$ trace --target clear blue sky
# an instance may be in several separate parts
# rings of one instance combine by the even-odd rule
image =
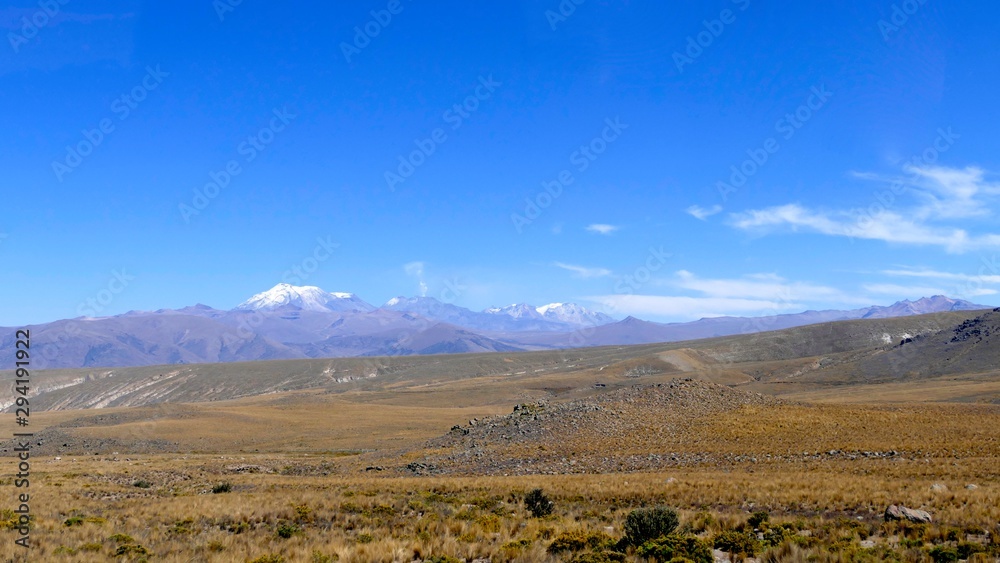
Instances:
[[[683,3],[586,1],[555,1],[431,2],[270,3],[261,1],[94,2],[7,2],[0,10],[0,107],[3,114],[0,239],[0,326],[73,318],[88,299],[102,298],[101,315],[204,303],[225,309],[283,280],[356,294],[377,305],[394,296],[424,293],[475,309],[517,302],[570,301],[654,320],[683,320],[717,314],[760,314],[858,306],[940,293],[988,304],[1000,303],[999,107],[1000,77],[1000,5],[990,2],[777,2],[721,0]]]

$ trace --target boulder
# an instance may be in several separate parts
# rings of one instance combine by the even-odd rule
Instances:
[[[901,505],[890,505],[886,510],[884,514],[884,520],[888,522],[906,520],[915,523],[928,523],[932,522],[932,516],[926,511],[911,509]]]

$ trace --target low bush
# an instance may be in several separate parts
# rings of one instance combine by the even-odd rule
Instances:
[[[664,506],[659,506],[651,508],[641,508],[631,511],[628,515],[624,526],[625,536],[622,540],[628,545],[637,546],[649,541],[671,534],[676,530],[679,524],[679,519],[675,510]]]
[[[544,517],[552,514],[554,507],[554,503],[546,496],[541,488],[536,488],[527,493],[524,499],[524,503],[528,511],[536,518]]]

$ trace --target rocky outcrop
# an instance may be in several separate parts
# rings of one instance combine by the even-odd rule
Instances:
[[[884,514],[884,519],[886,522],[895,521],[901,521],[905,520],[914,523],[928,523],[932,522],[932,516],[927,511],[911,509],[901,505],[890,505],[886,510]]]

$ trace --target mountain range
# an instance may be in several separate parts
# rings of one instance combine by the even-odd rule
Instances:
[[[691,322],[662,324],[629,317],[621,321],[573,303],[553,303],[538,307],[521,303],[477,312],[429,297],[396,297],[377,308],[352,293],[327,292],[317,287],[280,284],[253,296],[229,311],[200,304],[179,309],[133,311],[112,317],[83,317],[30,326],[34,369],[109,367],[356,356],[388,356],[483,352],[505,352],[677,341],[767,331],[840,320],[898,317],[938,312],[990,309],[986,306],[940,296],[851,310],[828,310],[762,317],[714,317]],[[0,365],[13,365],[15,328],[0,328]]]

